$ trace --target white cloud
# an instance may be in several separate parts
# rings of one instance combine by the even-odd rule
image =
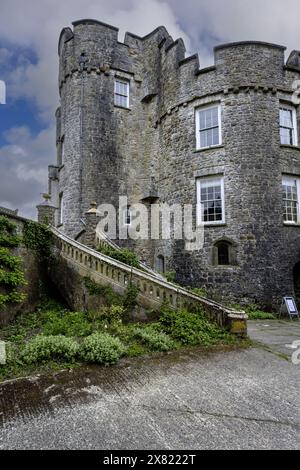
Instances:
[[[291,49],[300,48],[300,32],[298,21],[300,11],[299,0],[226,0],[134,0],[25,0],[1,0],[0,31],[0,67],[12,58],[12,46],[31,49],[37,60],[32,64],[20,51],[15,69],[6,79],[8,83],[9,92],[16,98],[25,98],[36,103],[40,116],[46,130],[33,138],[27,128],[13,129],[8,136],[8,145],[0,149],[0,200],[20,205],[28,214],[30,205],[35,203],[40,193],[46,190],[46,171],[47,165],[54,162],[55,144],[53,124],[55,110],[58,104],[57,76],[58,70],[57,43],[61,29],[65,26],[71,26],[72,21],[82,18],[94,18],[118,26],[120,30],[119,40],[123,41],[123,34],[127,30],[140,35],[145,35],[162,23],[174,38],[183,37],[189,50],[200,52],[200,61],[202,66],[206,66],[213,62],[212,47],[217,43],[252,39],[280,43]],[[5,41],[1,47],[1,40]]]
[[[53,127],[40,132],[37,136],[33,137],[27,127],[12,128],[6,135],[7,144],[0,148],[0,205],[20,209],[22,214],[32,218],[36,216],[36,211],[35,206],[40,200],[40,194],[46,191],[47,185],[47,169],[48,165],[53,159],[53,154],[52,150],[55,137],[55,131]]]

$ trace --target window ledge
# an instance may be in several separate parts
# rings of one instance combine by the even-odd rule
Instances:
[[[114,108],[121,109],[127,111],[132,111],[132,109],[130,108],[125,107],[116,105],[114,105]]]
[[[300,146],[290,145],[285,144],[281,144],[280,147],[283,148],[289,149],[296,150],[300,151]]]
[[[283,225],[287,227],[300,227],[300,223],[284,222]]]
[[[225,222],[222,222],[218,223],[205,223],[203,224],[204,228],[204,229],[208,227],[210,228],[215,227],[223,227],[227,226],[227,223]]]
[[[240,269],[240,266],[238,265],[213,265],[214,270],[215,269],[222,270],[227,270]]]
[[[222,144],[220,145],[219,145],[207,147],[202,148],[194,150],[193,154],[194,153],[196,153],[205,152],[211,150],[215,150],[224,148],[226,147]]]

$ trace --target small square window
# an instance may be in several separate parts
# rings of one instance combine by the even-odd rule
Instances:
[[[129,108],[129,82],[124,80],[119,79],[115,79],[114,103],[116,106],[125,108]]]

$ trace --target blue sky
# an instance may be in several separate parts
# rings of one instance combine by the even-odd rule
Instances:
[[[21,214],[30,217],[35,217],[36,211],[35,206],[41,201],[41,193],[47,191],[47,165],[55,163],[55,131],[54,114],[59,102],[57,86],[58,61],[57,52],[57,41],[62,28],[81,18],[94,18],[114,25],[120,28],[119,40],[123,40],[125,30],[144,36],[162,23],[174,38],[183,37],[189,53],[199,52],[201,68],[213,64],[213,47],[219,43],[244,40],[261,40],[286,45],[289,51],[300,48],[300,34],[299,21],[300,5],[298,0],[185,0],[106,0],[38,0],[1,0],[0,11],[0,80],[5,80],[7,85],[7,105],[0,105],[0,205],[19,209]]]

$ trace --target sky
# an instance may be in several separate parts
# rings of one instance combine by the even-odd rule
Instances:
[[[189,54],[199,52],[201,68],[213,64],[213,47],[222,43],[246,40],[256,40],[276,43],[287,47],[287,55],[294,49],[300,49],[300,30],[299,26],[300,0],[113,0],[0,0],[0,80],[6,81],[7,93],[7,103],[0,106],[0,205],[19,210],[19,214],[36,219],[36,206],[41,200],[41,194],[47,191],[47,169],[49,164],[55,164],[55,128],[54,113],[59,104],[57,81],[58,68],[57,44],[61,29],[82,18],[92,18],[120,27],[119,40],[123,41],[126,30],[144,37],[159,25],[164,25],[174,39],[183,38]]]

